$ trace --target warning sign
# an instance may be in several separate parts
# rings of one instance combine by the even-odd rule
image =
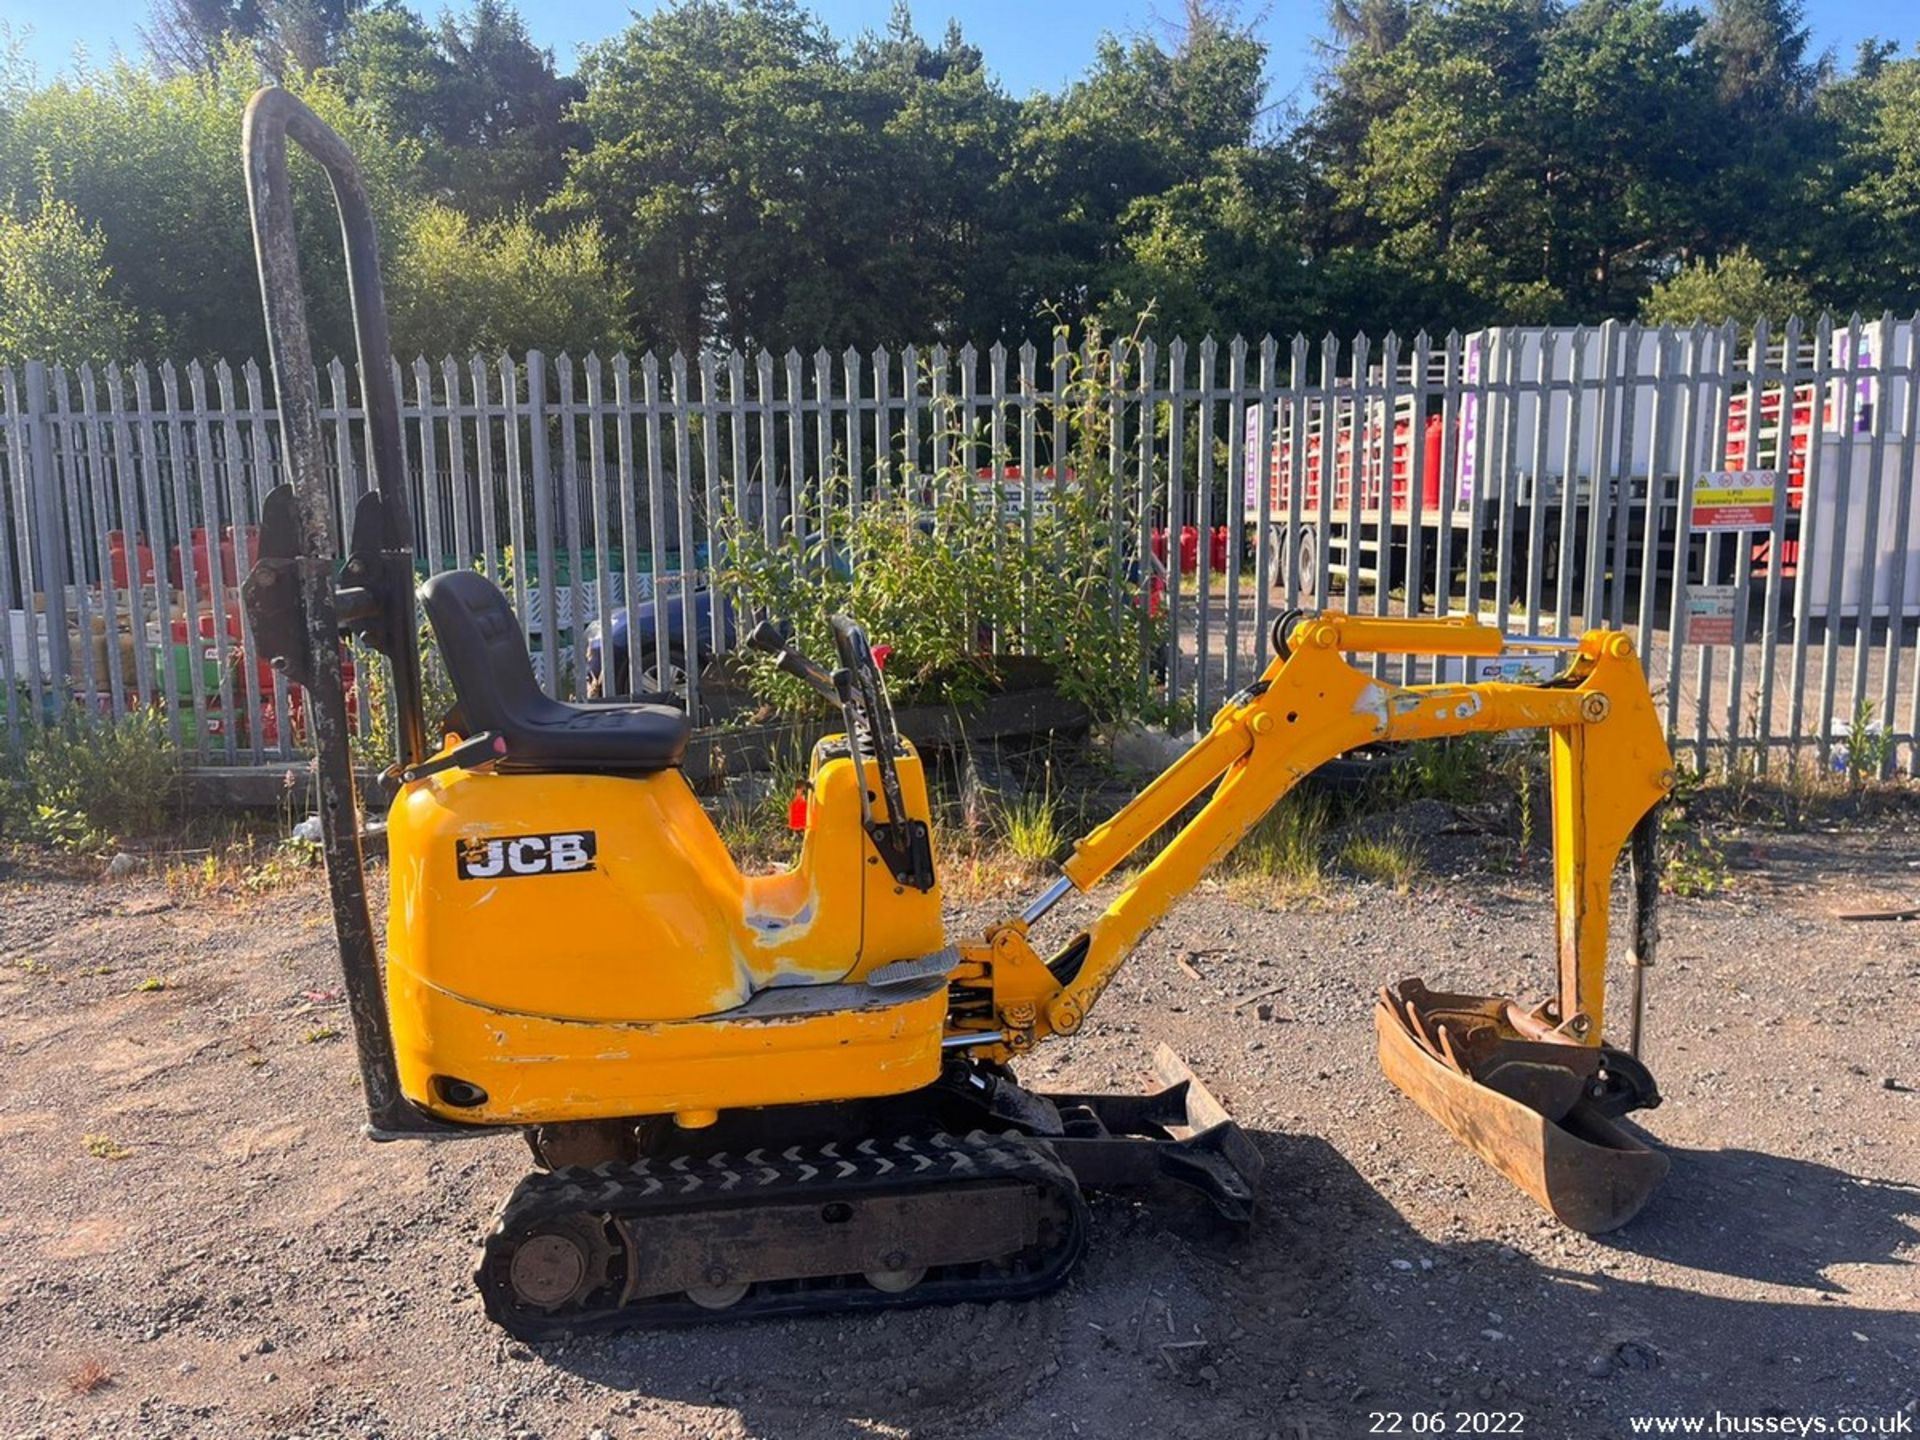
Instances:
[[[1497,656],[1447,657],[1441,661],[1438,679],[1441,683],[1473,683],[1496,682],[1513,684],[1542,685],[1554,679],[1562,668],[1561,658],[1547,653]]]
[[[1702,585],[1691,588],[1685,598],[1685,643],[1698,646],[1730,645],[1734,643],[1735,606],[1738,587],[1733,585]]]
[[[1690,525],[1694,532],[1737,531],[1771,528],[1774,520],[1775,477],[1772,471],[1710,471],[1701,475],[1694,489]]]

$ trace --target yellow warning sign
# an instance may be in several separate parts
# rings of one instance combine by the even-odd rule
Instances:
[[[1689,527],[1694,531],[1736,531],[1771,528],[1774,520],[1775,476],[1768,471],[1721,471],[1702,474],[1694,489]]]

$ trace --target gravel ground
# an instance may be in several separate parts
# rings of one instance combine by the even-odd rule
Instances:
[[[1538,993],[1550,976],[1550,913],[1540,865],[1494,870],[1442,852],[1410,895],[1352,883],[1279,910],[1237,885],[1211,887],[1177,911],[1124,970],[1083,1036],[1031,1061],[1025,1078],[1072,1088],[1137,1088],[1156,1040],[1180,1049],[1248,1128],[1267,1158],[1260,1221],[1248,1236],[1224,1232],[1179,1197],[1098,1200],[1093,1248],[1067,1288],[1036,1302],[520,1346],[485,1323],[468,1277],[477,1238],[524,1163],[517,1139],[378,1146],[359,1139],[357,1096],[320,885],[307,878],[258,897],[194,899],[147,878],[103,883],[21,861],[0,875],[0,1435],[508,1437],[577,1440],[639,1436],[1349,1436],[1428,1426],[1547,1436],[1626,1436],[1635,1415],[1915,1416],[1920,1377],[1920,1051],[1912,1037],[1920,968],[1915,925],[1836,922],[1834,909],[1920,898],[1920,841],[1911,818],[1831,833],[1749,836],[1730,844],[1735,883],[1713,899],[1670,900],[1652,999],[1651,1059],[1668,1100],[1644,1125],[1674,1159],[1666,1187],[1624,1232],[1591,1240],[1559,1230],[1388,1086],[1375,1069],[1368,1005],[1378,983],[1416,972],[1441,988]],[[1177,1375],[1161,1346],[1203,1340]],[[1240,999],[1272,987],[1270,1019]]]

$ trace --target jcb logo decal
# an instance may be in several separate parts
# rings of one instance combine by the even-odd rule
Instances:
[[[458,875],[463,879],[481,879],[583,872],[594,869],[596,843],[594,831],[458,840],[456,844]]]

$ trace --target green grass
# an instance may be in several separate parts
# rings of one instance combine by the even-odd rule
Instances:
[[[1324,885],[1326,841],[1331,815],[1329,804],[1320,795],[1296,791],[1286,796],[1246,834],[1228,863],[1233,874],[1269,883],[1287,894],[1318,894]]]
[[[1700,826],[1690,822],[1685,806],[1671,805],[1662,812],[1659,840],[1663,880],[1667,892],[1685,898],[1704,898],[1723,891],[1730,884],[1731,872],[1723,848]]]
[[[1063,847],[1066,837],[1058,807],[1048,791],[1024,794],[1002,810],[1001,823],[1006,845],[1017,860],[1036,865],[1045,863],[1055,858]]]
[[[181,761],[164,717],[158,711],[140,710],[118,718],[84,717],[71,711],[59,724],[25,734],[19,748],[0,747],[0,832],[20,834],[74,854],[102,854],[126,840],[155,835],[177,818]]]
[[[1398,763],[1385,776],[1381,801],[1386,807],[1428,797],[1452,804],[1466,804],[1485,799],[1491,787],[1504,782],[1511,787],[1513,765],[1529,763],[1526,757],[1500,754],[1492,736],[1473,734],[1453,738],[1418,741],[1406,746]]]
[[[1342,849],[1340,860],[1343,867],[1363,879],[1390,886],[1400,893],[1407,893],[1422,871],[1421,859],[1413,843],[1406,836],[1395,833],[1382,836],[1353,837]]]
[[[773,754],[764,787],[753,787],[758,793],[753,799],[731,789],[710,803],[710,814],[723,843],[743,869],[791,864],[797,856],[801,836],[789,827],[789,807],[808,777],[809,753],[795,745],[786,745]]]

